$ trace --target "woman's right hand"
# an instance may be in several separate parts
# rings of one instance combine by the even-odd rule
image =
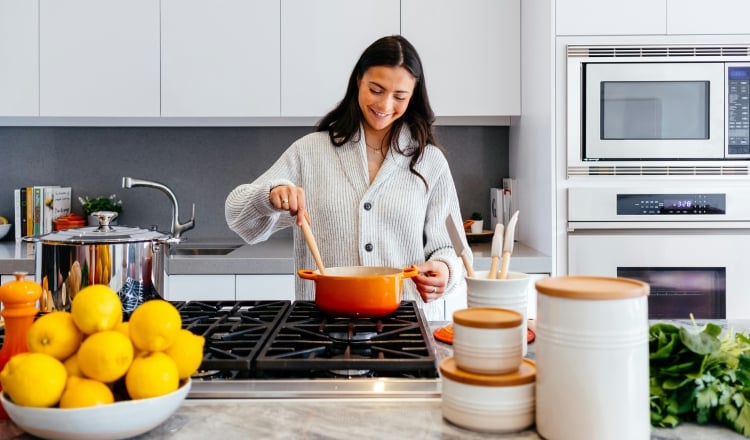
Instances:
[[[272,188],[269,194],[269,199],[272,206],[277,209],[287,211],[293,216],[297,216],[296,225],[301,225],[302,219],[303,217],[307,218],[308,216],[305,207],[305,197],[304,190],[300,187],[283,185]],[[299,213],[303,213],[303,216],[298,216]]]

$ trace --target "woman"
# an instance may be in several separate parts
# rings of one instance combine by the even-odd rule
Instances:
[[[228,196],[224,210],[228,226],[250,244],[266,240],[279,229],[302,223],[304,217],[308,218],[325,266],[384,266],[402,268],[415,264],[420,275],[404,281],[404,299],[415,300],[422,306],[428,319],[443,319],[442,308],[433,301],[453,292],[465,293],[465,271],[451,244],[445,225],[446,217],[451,213],[460,220],[459,203],[447,161],[437,146],[432,127],[434,115],[429,103],[421,61],[414,47],[402,36],[389,36],[377,40],[364,51],[351,74],[344,99],[320,121],[314,132],[294,142],[270,169],[252,183],[239,185]],[[297,227],[294,232],[295,267],[315,269],[315,263],[306,246],[301,233]],[[314,300],[314,282],[296,278],[297,300]]]

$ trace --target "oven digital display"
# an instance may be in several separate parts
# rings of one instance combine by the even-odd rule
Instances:
[[[664,199],[664,207],[668,209],[693,209],[693,199]]]
[[[617,194],[617,215],[726,215],[726,194],[722,193],[715,194]]]

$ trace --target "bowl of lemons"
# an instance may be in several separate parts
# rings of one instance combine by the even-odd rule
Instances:
[[[113,403],[79,408],[42,408],[17,405],[4,394],[0,392],[0,401],[12,421],[21,429],[32,435],[46,439],[85,440],[113,440],[129,438],[148,432],[162,424],[178,409],[190,390],[191,383],[188,379],[174,392],[154,398],[121,401]]]
[[[181,405],[191,389],[190,376],[197,371],[203,358],[204,338],[183,328],[179,311],[168,301],[157,299],[144,302],[133,311],[128,321],[123,322],[122,305],[117,293],[108,286],[95,284],[84,288],[72,299],[70,311],[55,311],[43,315],[33,322],[27,334],[28,352],[13,355],[0,372],[0,402],[11,420],[21,429],[33,435],[46,439],[109,440],[130,438],[152,430],[166,421]]]

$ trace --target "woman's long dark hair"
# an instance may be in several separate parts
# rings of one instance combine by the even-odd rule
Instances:
[[[335,146],[342,146],[359,133],[362,116],[358,101],[358,81],[369,68],[376,66],[405,67],[415,79],[414,91],[404,115],[393,122],[387,141],[391,148],[406,156],[410,156],[410,171],[415,174],[427,185],[425,179],[414,169],[415,165],[421,158],[425,147],[429,144],[438,145],[432,128],[435,118],[428,98],[422,63],[416,50],[410,42],[400,35],[382,37],[369,46],[361,55],[350,76],[344,98],[335,108],[322,118],[314,131],[328,131],[330,139]],[[398,136],[404,126],[408,127],[416,144],[402,148],[397,144]]]

